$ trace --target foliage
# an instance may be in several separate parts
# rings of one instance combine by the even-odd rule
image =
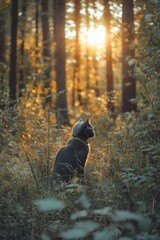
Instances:
[[[160,5],[159,1],[148,1],[146,5],[146,12],[142,20],[142,23],[139,30],[139,36],[138,40],[139,44],[138,61],[136,72],[139,83],[141,87],[139,102],[139,108],[148,112],[148,117],[152,117],[152,115],[159,113],[160,109],[159,110],[160,102],[160,84],[159,80],[160,74],[159,64],[160,58],[159,46],[160,42],[160,28],[159,24],[160,18],[159,9],[160,11]]]
[[[142,121],[143,116],[138,117],[131,114],[117,118],[114,124],[110,117],[103,113],[98,121],[96,116],[92,118],[97,132],[96,138],[91,143],[92,148],[87,165],[84,178],[79,184],[78,179],[73,179],[73,183],[56,185],[49,187],[47,179],[47,150],[49,146],[49,173],[51,173],[56,151],[65,143],[70,134],[70,128],[57,129],[57,127],[48,122],[47,115],[43,115],[43,121],[38,122],[37,116],[38,112],[33,114],[35,110],[30,107],[30,114],[26,114],[25,119],[32,123],[23,137],[19,137],[22,133],[22,129],[13,136],[8,134],[8,143],[0,154],[1,164],[1,171],[0,175],[1,185],[1,225],[4,230],[0,233],[2,237],[26,239],[31,238],[40,239],[72,239],[76,237],[78,239],[105,239],[126,239],[159,239],[159,218],[157,214],[159,210],[159,204],[156,200],[156,195],[159,189],[159,184],[156,177],[156,170],[150,163],[150,158],[158,155],[158,143],[152,146],[156,139],[153,133],[153,128],[156,120],[150,125],[150,120]],[[48,141],[48,123],[51,128],[50,133],[52,140]],[[38,108],[39,114],[42,114],[42,109]],[[113,123],[108,126],[109,120]],[[6,128],[6,132],[11,130]],[[29,132],[32,137],[28,137]],[[6,229],[10,229],[9,233]]]

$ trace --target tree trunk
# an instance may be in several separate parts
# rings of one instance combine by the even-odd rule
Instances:
[[[57,94],[57,99],[56,104],[57,114],[56,113],[58,125],[59,124],[66,125],[69,125],[68,109],[67,104],[66,82],[65,58],[65,0],[54,0],[54,37],[56,46],[55,49],[55,70],[56,74]]]
[[[42,0],[42,27],[43,45],[43,54],[44,72],[44,80],[45,96],[44,105],[48,103],[51,103],[51,91],[50,87],[51,81],[51,64],[50,47],[50,42],[49,27],[48,10],[48,5],[49,1],[47,0]]]
[[[5,60],[5,18],[4,20],[5,15],[2,11],[1,9],[0,14],[0,62],[4,62]]]
[[[36,55],[35,64],[35,74],[39,73],[38,72],[38,65],[37,67],[38,62],[39,46],[39,0],[35,0],[35,57]]]
[[[0,96],[1,94],[0,103],[0,109],[4,109],[4,92],[5,86],[4,88],[5,82],[4,76],[5,70],[5,15],[2,9],[0,12]]]
[[[50,86],[50,80],[51,75],[50,74],[51,70],[51,66],[50,61],[51,61],[50,56],[50,44],[49,27],[48,10],[48,0],[42,0],[42,27],[43,45],[43,53],[44,69],[45,69],[44,72],[45,83],[44,85],[49,88]]]
[[[23,92],[25,88],[24,71],[24,59],[25,55],[24,57],[25,51],[24,52],[25,42],[25,37],[26,21],[26,14],[27,0],[23,0],[22,5],[22,23],[20,31],[21,29],[21,38],[22,42],[20,48],[20,58],[19,75],[19,94],[20,98],[22,96],[22,92]]]
[[[93,74],[95,81],[95,91],[96,97],[99,97],[99,78],[97,73],[98,71],[97,61],[96,57],[97,47],[95,44],[95,47],[92,52],[93,60]],[[93,4],[94,16],[94,26],[96,30],[97,24],[97,20],[95,16],[97,9],[96,4],[96,0],[93,0]]]
[[[106,31],[106,85],[108,96],[108,101],[107,106],[108,110],[114,111],[114,105],[113,101],[114,99],[113,92],[114,88],[113,83],[113,78],[112,61],[112,49],[110,35],[110,23],[111,19],[109,5],[109,0],[105,0],[105,13]]]
[[[86,43],[86,87],[87,97],[88,97],[90,86],[90,80],[89,71],[90,67],[89,64],[90,66],[89,57],[89,48],[88,43],[89,45],[88,40],[88,36],[87,34]],[[86,0],[86,21],[87,33],[89,29],[89,10],[88,12],[89,4],[89,0]]]
[[[10,98],[10,105],[11,107],[15,105],[16,103],[16,82],[17,84],[16,78],[17,60],[17,32],[18,14],[18,0],[12,0],[11,3],[11,46],[10,63],[10,67],[9,80]]]
[[[136,96],[136,83],[135,79],[133,75],[134,66],[131,61],[129,65],[129,60],[134,58],[134,51],[132,46],[134,39],[134,15],[133,10],[134,6],[133,4],[133,0],[123,0],[122,2],[123,6],[122,21],[122,112],[129,112],[133,110],[136,111],[136,104],[131,102],[130,100],[135,98]]]
[[[76,30],[75,47],[75,63],[73,84],[74,88],[75,88],[75,80],[77,83],[77,96],[79,103],[80,106],[82,101],[81,93],[81,89],[80,74],[80,46],[79,39],[80,23],[80,4],[81,0],[75,0],[75,20]],[[75,89],[74,90],[73,88],[73,94],[72,105],[74,108],[75,96]]]

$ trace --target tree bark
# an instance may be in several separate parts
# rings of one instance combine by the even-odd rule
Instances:
[[[20,98],[22,96],[22,92],[25,88],[24,71],[24,59],[25,49],[24,51],[25,47],[25,38],[26,22],[26,14],[27,0],[23,0],[22,5],[22,25],[20,30],[21,32],[21,38],[22,42],[20,48],[20,58],[19,75],[19,94]]]
[[[35,64],[35,74],[39,73],[38,72],[38,67],[37,65],[38,61],[39,45],[39,0],[35,0],[35,57],[36,55]]]
[[[66,125],[69,125],[68,109],[67,104],[66,82],[65,57],[66,59],[65,52],[65,0],[54,0],[54,37],[56,46],[55,49],[55,69],[56,75],[57,93],[57,97],[56,106],[57,114],[56,113],[58,125],[59,124]]]
[[[1,94],[0,103],[0,109],[4,109],[4,101],[5,95],[4,97],[5,81],[4,77],[5,71],[5,15],[2,9],[0,12],[0,96]],[[2,147],[2,142],[1,145]],[[2,141],[2,138],[1,139]]]
[[[52,97],[51,96],[51,64],[50,47],[50,39],[49,28],[48,7],[49,1],[47,0],[42,0],[42,27],[43,45],[43,61],[44,67],[43,65],[44,71],[43,77],[44,79],[44,86],[45,90],[44,101],[44,107],[47,103],[51,104]]]
[[[5,61],[5,21],[4,17],[5,19],[5,15],[1,10],[0,13],[0,61],[3,62]]]
[[[44,70],[44,78],[45,82],[44,86],[49,88],[50,86],[50,80],[51,75],[50,74],[51,70],[51,66],[50,61],[51,61],[50,56],[50,44],[49,27],[48,10],[48,0],[42,0],[42,27],[43,45],[43,52]]]
[[[114,98],[113,93],[114,87],[113,78],[112,61],[112,50],[110,34],[110,28],[111,16],[109,6],[109,0],[105,0],[105,13],[106,31],[106,87],[108,95],[108,101],[107,106],[108,110],[110,110],[114,111],[114,102],[113,104]]]
[[[122,0],[123,7],[122,20],[122,110],[123,114],[125,112],[136,111],[136,104],[131,102],[131,99],[135,99],[136,95],[136,82],[134,76],[133,77],[134,66],[133,64],[129,64],[129,60],[134,58],[134,51],[132,46],[134,39],[134,14],[133,10],[134,6],[133,4],[133,0]]]
[[[90,87],[90,80],[89,71],[90,67],[89,64],[90,66],[89,57],[89,48],[88,43],[89,45],[88,40],[88,36],[87,34],[86,43],[86,86],[87,98],[89,93]],[[89,10],[88,12],[89,4],[89,0],[86,0],[86,22],[87,32],[89,29]]]
[[[11,46],[10,63],[10,69],[9,80],[10,98],[10,106],[13,107],[16,103],[16,87],[17,81],[16,77],[17,63],[17,34],[18,16],[18,0],[12,0],[11,3]]]
[[[74,108],[75,98],[75,80],[77,83],[77,98],[80,106],[82,101],[81,90],[80,73],[80,45],[79,40],[80,22],[80,4],[81,0],[75,0],[75,20],[76,30],[75,47],[75,63],[73,85],[73,92],[72,97],[73,95],[72,101],[72,105]]]
[[[92,55],[93,57],[93,73],[95,74],[93,74],[95,81],[95,91],[96,97],[99,97],[100,92],[99,85],[98,69],[96,55],[97,50],[97,46],[95,44],[95,49],[94,47]],[[94,26],[96,30],[97,24],[97,20],[95,16],[97,10],[96,5],[96,0],[93,0],[93,4],[94,16],[94,20],[93,18],[94,22]]]

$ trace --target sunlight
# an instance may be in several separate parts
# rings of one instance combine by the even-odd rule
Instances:
[[[99,24],[96,28],[92,26],[88,29],[88,32],[86,27],[83,27],[81,31],[82,31],[80,38],[82,42],[87,42],[87,44],[92,46],[99,45],[104,45],[106,37],[106,31],[104,26],[100,25]]]
[[[94,27],[92,27],[88,30],[87,35],[87,40],[88,44],[94,45],[99,44],[101,44],[105,42],[105,27],[101,26],[100,24],[95,30]]]
[[[103,45],[103,48],[106,40],[106,30],[105,26],[101,25],[97,25],[95,28],[93,21],[92,23],[91,21],[89,29],[87,29],[87,26],[81,26],[80,31],[80,36],[79,34],[80,42],[83,44],[87,44],[89,46],[93,47],[97,46],[97,48],[101,48]],[[71,26],[75,27],[73,21],[69,21],[71,22],[68,22],[68,25],[66,29],[66,38],[74,40],[76,36],[76,31],[74,30],[69,31],[68,28],[68,26]]]

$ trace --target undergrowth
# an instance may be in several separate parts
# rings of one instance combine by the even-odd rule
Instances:
[[[115,119],[105,114],[98,118],[93,116],[92,121],[96,131],[96,137],[90,141],[91,147],[90,155],[86,166],[84,179],[80,181],[76,178],[69,184],[63,184],[50,186],[49,181],[49,176],[51,175],[56,152],[59,148],[65,144],[71,133],[71,128],[67,127],[59,128],[55,123],[54,113],[45,112],[42,108],[37,108],[36,111],[28,111],[26,114],[23,108],[23,114],[19,111],[19,115],[15,117],[17,123],[10,128],[10,119],[8,111],[3,117],[3,127],[0,158],[1,162],[0,180],[1,182],[1,198],[0,202],[1,206],[0,214],[1,218],[1,228],[0,233],[1,239],[93,239],[97,240],[102,239],[160,239],[159,227],[160,223],[159,214],[159,167],[158,163],[159,155],[159,133],[158,118],[146,119],[141,115],[127,114],[123,116],[119,116]]]

